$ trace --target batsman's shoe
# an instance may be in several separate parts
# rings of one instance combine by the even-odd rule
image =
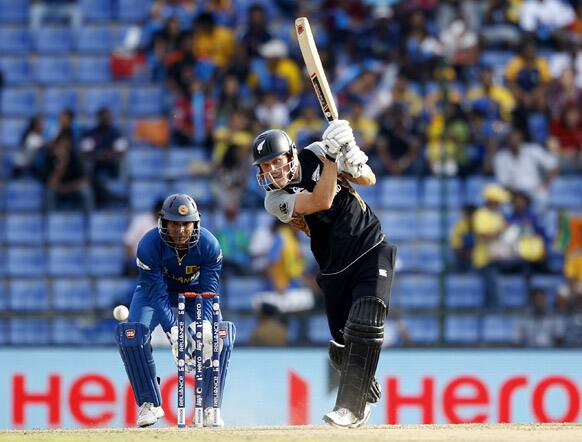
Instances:
[[[371,404],[366,402],[364,413],[362,418],[357,418],[349,409],[341,407],[326,414],[323,418],[324,422],[325,422],[332,426],[340,428],[357,428],[365,424],[368,420],[371,414]]]
[[[204,409],[204,413],[203,426],[206,427],[214,427],[214,414],[213,409],[212,407],[208,407]],[[218,421],[216,426],[219,427],[224,427],[224,422],[221,416],[219,416]]]
[[[156,408],[151,402],[145,402],[139,407],[138,412],[137,425],[140,427],[146,427],[155,424],[159,418],[163,417],[165,413],[164,412],[161,406]]]

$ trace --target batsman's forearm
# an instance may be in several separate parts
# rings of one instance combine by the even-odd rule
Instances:
[[[336,191],[337,171],[337,164],[324,158],[323,163],[323,170],[319,180],[314,188],[313,195],[318,204],[321,208],[322,211],[331,208]]]

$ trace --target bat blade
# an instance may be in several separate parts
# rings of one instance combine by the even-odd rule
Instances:
[[[338,120],[338,113],[335,102],[324,71],[309,22],[306,17],[300,17],[295,20],[295,27],[299,45],[306,67],[325,118],[329,121]]]

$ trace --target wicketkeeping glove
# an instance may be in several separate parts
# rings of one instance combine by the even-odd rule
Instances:
[[[330,122],[328,128],[323,132],[322,141],[326,149],[326,153],[331,159],[335,160],[343,145],[355,144],[355,139],[351,128],[348,121],[344,120],[335,120]]]

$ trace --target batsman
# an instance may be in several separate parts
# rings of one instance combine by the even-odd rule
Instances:
[[[286,133],[276,129],[263,132],[253,142],[253,164],[259,168],[257,175],[258,182],[266,191],[264,204],[267,211],[281,220],[302,229],[311,238],[311,249],[319,266],[317,281],[324,294],[325,308],[332,339],[329,345],[329,354],[332,364],[340,373],[340,384],[334,409],[322,417],[328,424],[342,428],[356,428],[366,423],[371,413],[371,405],[380,400],[381,390],[374,377],[378,362],[384,333],[384,321],[387,314],[395,259],[396,248],[386,241],[377,217],[351,185],[369,186],[375,184],[375,175],[366,163],[368,158],[357,145],[348,122],[344,120],[333,120],[322,135],[322,141],[313,143],[298,152],[294,143]]]
[[[155,424],[164,414],[151,344],[151,332],[160,324],[172,345],[173,356],[177,360],[178,340],[177,320],[172,307],[176,307],[178,294],[184,292],[208,292],[217,293],[222,262],[222,253],[217,239],[206,229],[200,226],[200,215],[194,200],[187,194],[173,194],[166,198],[159,214],[158,227],[147,232],[139,243],[136,260],[139,271],[138,279],[129,310],[128,323],[119,323],[114,334],[138,407],[137,426],[144,427]],[[224,320],[220,316],[219,333],[221,339],[220,360],[220,400],[222,400],[229,360],[235,340],[236,331],[233,323]],[[212,426],[211,351],[204,354],[204,426]],[[189,327],[186,352],[187,371],[194,363],[193,354],[193,339],[194,327]],[[212,316],[211,299],[204,299],[203,318],[210,323]],[[210,327],[204,327],[204,347],[210,349],[211,336]],[[195,300],[187,300],[186,314],[194,319]],[[219,424],[224,425],[222,419]]]

